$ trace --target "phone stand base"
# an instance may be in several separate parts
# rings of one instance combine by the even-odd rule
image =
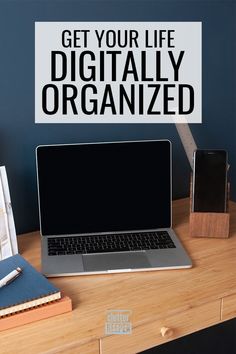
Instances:
[[[230,213],[221,213],[199,212],[190,212],[190,219],[189,226],[190,236],[195,237],[199,237],[222,238],[229,238],[229,227]]]
[[[228,211],[229,197],[230,185],[228,182],[227,199],[227,212],[223,213],[209,212],[192,212],[192,177],[191,175],[190,192],[190,209],[189,230],[190,236],[195,237],[221,238],[228,238],[229,236],[230,213]]]

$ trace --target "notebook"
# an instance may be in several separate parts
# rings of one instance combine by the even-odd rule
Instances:
[[[72,303],[71,299],[67,296],[62,296],[62,298],[58,300],[42,305],[9,315],[1,317],[0,320],[0,331],[8,329],[13,328],[37,321],[45,319],[70,312],[72,311]]]
[[[57,300],[61,298],[61,294],[58,288],[57,288],[52,284],[41,274],[26,261],[21,255],[17,254],[0,262],[0,280],[17,268],[20,267],[22,270],[21,274],[13,281],[7,285],[0,288],[0,317],[1,317],[44,304]]]

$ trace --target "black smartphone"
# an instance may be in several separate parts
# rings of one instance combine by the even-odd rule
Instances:
[[[224,150],[196,150],[193,157],[194,159],[193,187],[192,190],[192,212],[226,212],[227,192],[227,171],[228,163],[227,152]]]

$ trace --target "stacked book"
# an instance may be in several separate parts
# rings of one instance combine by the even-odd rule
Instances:
[[[0,261],[0,331],[3,330],[50,317],[67,312],[72,311],[72,306],[71,299],[66,296],[62,296],[60,291],[41,274],[34,268],[21,256],[19,254]]]

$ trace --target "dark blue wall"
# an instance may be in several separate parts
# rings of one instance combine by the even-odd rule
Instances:
[[[189,195],[189,182],[190,168],[174,125],[71,125],[35,125],[34,120],[34,21],[177,21],[203,21],[203,125],[192,125],[192,130],[199,147],[204,148],[223,148],[228,150],[231,164],[231,178],[236,180],[236,159],[235,155],[236,143],[235,103],[235,71],[234,67],[236,62],[235,49],[235,1],[151,1],[145,0],[111,1],[73,1],[67,0],[55,1],[51,0],[31,1],[9,1],[0,0],[0,164],[7,167],[16,225],[18,233],[38,229],[38,214],[34,149],[38,144],[117,140],[169,138],[173,143],[174,157],[174,199]],[[232,187],[233,198],[236,199],[235,182]]]

